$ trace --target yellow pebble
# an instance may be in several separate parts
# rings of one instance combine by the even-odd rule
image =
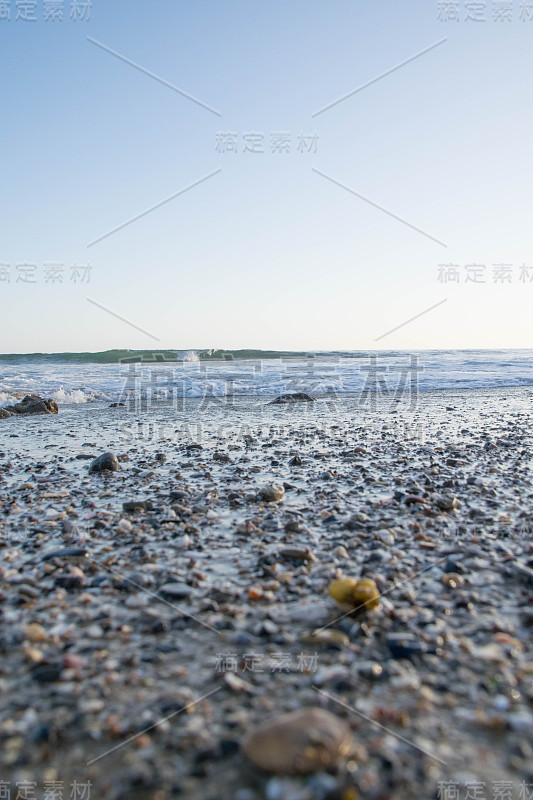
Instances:
[[[379,592],[375,582],[370,579],[365,579],[357,580],[353,578],[344,578],[333,581],[329,586],[328,591],[330,596],[334,599],[342,606],[351,605],[356,609],[363,605],[369,610],[379,606],[380,598]]]
[[[349,787],[343,791],[342,798],[342,800],[356,800],[359,796],[359,794],[355,788],[356,787]]]
[[[362,579],[357,582],[353,592],[353,600],[356,605],[364,604],[368,610],[378,607],[380,595],[376,585],[374,581],[370,579]]]
[[[346,578],[333,581],[329,586],[328,592],[331,597],[339,603],[352,603],[353,599],[353,595],[357,582],[354,578]]]

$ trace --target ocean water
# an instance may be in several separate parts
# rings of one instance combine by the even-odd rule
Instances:
[[[117,402],[142,397],[166,399],[223,396],[273,397],[286,392],[304,392],[321,395],[367,392],[411,394],[438,389],[477,389],[493,387],[533,386],[533,350],[516,349],[512,350],[479,350],[350,352],[278,353],[271,351],[116,351],[96,353],[0,355],[0,407],[17,401],[23,394],[34,393],[53,398],[62,406],[102,401]]]

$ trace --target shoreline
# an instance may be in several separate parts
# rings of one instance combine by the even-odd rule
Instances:
[[[35,393],[51,398],[62,406],[97,401],[118,402],[136,393],[146,402],[162,396],[179,406],[194,398],[225,397],[245,400],[274,398],[282,394],[303,391],[314,396],[325,394],[334,399],[352,394],[366,395],[379,394],[415,397],[428,391],[464,391],[478,389],[489,391],[493,388],[533,389],[533,361],[530,350],[500,350],[496,351],[387,351],[383,353],[325,354],[311,358],[269,358],[175,362],[154,361],[150,362],[108,363],[36,361],[0,363],[0,405],[13,404],[15,393]]]
[[[354,394],[296,408],[256,406],[241,397],[234,404],[188,400],[179,411],[162,407],[136,415],[100,404],[60,407],[59,416],[1,421],[0,438],[0,598],[0,699],[0,780],[92,782],[94,796],[144,798],[190,797],[283,800],[339,800],[437,796],[439,781],[511,781],[516,799],[521,781],[533,781],[533,661],[530,569],[533,554],[531,504],[531,392],[530,388],[419,391],[414,410],[405,402],[368,411],[353,404]],[[317,769],[309,777],[285,778],[261,773],[241,754],[245,734],[271,716],[309,706],[326,708],[349,725],[355,744],[354,754],[329,772]],[[382,599],[379,608],[344,617],[328,593],[328,584],[338,576],[375,579]],[[88,458],[109,450],[117,453],[122,470],[106,475],[87,475]],[[159,425],[159,438],[123,438],[120,425]],[[202,438],[196,441],[169,428],[203,420]],[[281,502],[265,502],[259,492],[272,483],[286,486]],[[425,427],[423,440],[405,436],[404,420]],[[262,671],[250,668],[246,655],[261,661]],[[254,433],[262,421],[265,435]]]

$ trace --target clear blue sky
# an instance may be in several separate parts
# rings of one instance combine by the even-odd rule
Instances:
[[[254,0],[158,0],[152,4],[128,0],[93,0],[90,22],[69,19],[71,0],[65,0],[64,21],[43,21],[45,0],[36,0],[37,22],[16,21],[16,0],[10,0],[12,20],[0,19],[1,107],[0,259],[12,282],[1,281],[0,352],[100,350],[117,347],[256,347],[284,349],[482,347],[531,347],[532,284],[519,281],[519,265],[533,265],[532,223],[533,21],[520,20],[521,0],[515,0],[512,22],[493,22],[493,2],[487,0],[487,22],[439,22],[437,0],[275,0],[261,3]],[[447,41],[316,117],[313,113],[446,37]],[[89,41],[90,37],[218,111],[218,116]],[[218,169],[219,173],[91,247],[91,242]],[[328,180],[313,169],[333,178],[441,242],[446,248]],[[487,264],[487,284],[464,284],[465,264]],[[437,280],[439,263],[459,264],[461,283],[444,285]],[[376,344],[375,338],[445,298],[448,302]],[[291,153],[271,153],[271,132],[291,133]],[[217,152],[217,136],[228,131],[237,134],[239,153]],[[492,283],[492,264],[514,264],[511,284]],[[264,153],[242,152],[244,133],[263,133]],[[36,284],[17,283],[17,263],[36,263]],[[64,264],[63,284],[44,282],[45,263]],[[72,282],[72,264],[92,264],[90,284]],[[298,152],[298,135],[318,133],[316,152]],[[87,301],[88,297],[157,337],[159,343]]]

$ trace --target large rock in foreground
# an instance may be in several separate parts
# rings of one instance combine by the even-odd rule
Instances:
[[[319,708],[309,708],[282,715],[276,719],[263,725],[246,737],[243,743],[244,754],[254,765],[267,772],[279,774],[303,774],[322,771],[332,768],[343,758],[349,754],[354,743],[350,729],[346,723],[329,712]]]
[[[270,403],[272,404],[284,404],[302,402],[314,402],[315,398],[306,393],[293,393],[281,395],[277,398]]]
[[[44,399],[36,395],[26,395],[20,403],[7,407],[3,410],[9,413],[7,415],[48,414],[58,414],[58,405],[53,399]],[[5,416],[5,414],[0,416]]]

